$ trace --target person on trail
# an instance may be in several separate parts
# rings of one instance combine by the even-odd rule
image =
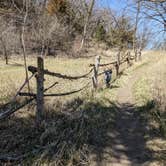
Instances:
[[[110,87],[110,83],[112,78],[112,69],[106,69],[108,70],[104,70],[104,80],[107,88],[109,88]]]

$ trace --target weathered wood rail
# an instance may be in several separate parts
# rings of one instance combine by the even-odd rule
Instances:
[[[87,77],[93,70],[92,68],[89,72],[83,75],[79,76],[69,76],[59,73],[52,72],[48,70],[43,70],[43,74],[46,75],[47,75],[59,78],[71,80],[75,80],[83,78],[87,78]],[[35,73],[37,72],[38,68],[39,67],[29,66],[28,69],[30,72]]]

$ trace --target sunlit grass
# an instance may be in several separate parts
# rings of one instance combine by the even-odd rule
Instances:
[[[133,86],[133,91],[137,104],[145,104],[148,100],[152,100],[153,94],[153,93],[156,89],[156,86],[160,87],[161,90],[162,88],[162,92],[166,93],[165,85],[166,85],[166,63],[166,52],[164,55],[164,52],[149,52],[150,56],[151,57],[148,57],[149,55],[146,56],[145,62],[134,68],[137,69],[141,67],[142,67],[143,70],[140,71],[143,73],[136,73],[139,75],[141,74],[141,76],[135,83],[134,88]]]
[[[89,142],[89,137],[92,138],[90,141],[92,143],[99,139],[104,143],[108,132],[111,133],[113,130],[117,107],[113,106],[119,88],[128,84],[131,78],[130,76],[134,74],[139,77],[141,73],[141,77],[134,83],[133,92],[139,104],[144,105],[145,101],[150,99],[149,94],[154,87],[154,83],[161,85],[161,89],[165,90],[164,83],[165,77],[165,58],[157,54],[152,56],[150,51],[150,55],[146,52],[142,62],[138,62],[129,68],[126,68],[126,63],[119,69],[122,73],[116,81],[112,83],[113,88],[109,89],[105,88],[102,75],[99,79],[99,90],[91,94],[92,88],[92,84],[85,90],[70,96],[62,97],[46,98],[45,103],[45,119],[43,122],[41,131],[37,131],[35,127],[35,109],[34,105],[31,105],[30,109],[25,108],[17,113],[8,120],[3,121],[0,126],[1,130],[0,145],[1,153],[7,154],[14,151],[15,153],[28,154],[26,163],[30,165],[33,163],[47,163],[47,156],[55,158],[58,153],[57,150],[62,150],[61,156],[57,158],[60,161],[68,163],[80,161],[84,152],[86,157],[88,152],[89,154],[90,149],[87,149]],[[17,90],[25,79],[25,72],[23,66],[4,65],[4,61],[0,61],[0,99],[1,97],[0,103],[4,103],[8,101],[13,97]],[[57,72],[68,75],[81,75],[89,71],[89,64],[94,62],[94,58],[86,59],[48,58],[45,61],[45,68],[51,71]],[[60,83],[56,86],[46,93],[54,93],[65,92],[78,89],[86,85],[87,82],[92,82],[90,74],[89,79],[82,79],[78,81],[72,81],[59,79],[47,76],[45,78],[45,88],[57,81]],[[35,77],[30,83],[32,91],[35,92],[36,88]],[[36,65],[36,59],[34,58],[28,60],[28,65]],[[102,58],[101,63],[107,63],[111,61],[111,58]],[[153,140],[147,143],[148,148],[152,148]],[[11,61],[23,64],[21,59]],[[23,91],[28,91],[25,87]],[[101,134],[101,130],[106,135]],[[164,150],[165,143],[162,145]],[[115,71],[114,73],[113,80],[115,77]],[[159,81],[155,81],[157,77]],[[101,68],[100,72],[104,70]],[[86,161],[86,158],[82,158]]]
[[[142,118],[150,124],[149,127],[150,130],[155,132],[156,138],[152,138],[150,137],[147,142],[147,147],[153,151],[155,160],[149,165],[164,165],[166,154],[165,156],[166,143],[165,139],[166,135],[166,99],[166,53],[162,52],[150,52],[151,56],[151,57],[148,61],[147,57],[148,64],[142,66],[144,70],[142,71],[141,78],[136,81],[134,87],[133,86],[133,91],[137,105],[139,105],[143,106],[148,105],[143,110],[139,110],[137,111],[142,111],[141,116],[142,114]]]
[[[3,61],[1,59],[0,62],[0,103],[4,103],[11,99],[23,83],[25,80],[25,73],[24,64],[22,59],[14,59],[16,58],[9,60],[9,65],[5,65]],[[81,58],[74,59],[62,58],[46,58],[44,62],[44,67],[50,71],[65,74],[65,75],[76,76],[82,75],[86,73],[91,69],[89,66],[90,64],[95,62],[95,57],[91,58],[87,58],[89,59]],[[55,77],[45,76],[45,80],[44,84],[45,88],[49,87],[51,85],[56,82],[60,83],[53,88],[51,89],[46,93],[56,93],[69,92],[75,90],[77,90],[83,87],[88,83],[90,83],[90,88],[88,89],[92,89],[92,80],[91,78],[93,73],[91,73],[87,78],[74,81],[59,79]],[[36,81],[34,77],[30,82],[31,91],[35,93],[36,89]],[[27,64],[36,66],[36,58],[30,58],[32,59],[27,58]],[[101,63],[107,63],[113,60],[110,59],[112,58],[107,58],[103,57],[101,60]],[[86,89],[75,95],[74,96],[80,95],[80,93],[83,94],[87,94],[87,87]],[[102,76],[98,79],[100,79],[100,85],[103,86],[103,78]],[[23,90],[24,92],[28,90],[26,86]],[[103,68],[101,68],[99,72],[103,72]],[[63,97],[63,99],[66,98],[71,98],[71,96],[69,97]],[[31,73],[29,73],[30,77]]]

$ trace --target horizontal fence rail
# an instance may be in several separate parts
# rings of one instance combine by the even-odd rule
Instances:
[[[47,97],[52,97],[57,96],[55,97],[61,96],[65,96],[80,92],[81,91],[87,87],[89,87],[87,86],[91,83],[88,83],[87,85],[82,88],[81,89],[68,92],[61,93],[55,94],[45,94],[42,96]],[[20,96],[31,97],[35,97],[36,99],[37,94],[32,93],[20,92],[19,94]]]
[[[43,71],[45,75],[47,75],[59,78],[71,80],[77,80],[82,78],[86,78],[93,70],[92,68],[89,72],[83,75],[77,76],[69,76],[59,73],[51,72],[47,70],[45,70]],[[28,69],[30,72],[35,73],[36,73],[38,68],[33,66],[29,66]]]

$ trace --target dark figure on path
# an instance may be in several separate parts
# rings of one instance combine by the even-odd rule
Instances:
[[[110,84],[112,77],[112,69],[107,69],[109,70],[105,70],[104,73],[104,80],[107,88],[111,87],[110,86]]]

